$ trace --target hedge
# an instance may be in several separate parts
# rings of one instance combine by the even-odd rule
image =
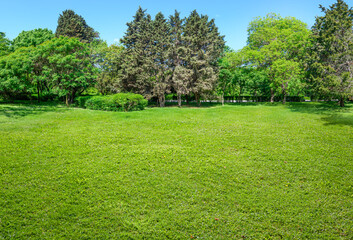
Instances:
[[[134,111],[143,110],[147,106],[148,102],[142,95],[129,93],[117,93],[119,94],[104,96],[94,96],[82,97],[79,99],[77,99],[77,104],[81,107],[83,103],[86,108],[95,110],[116,111]]]

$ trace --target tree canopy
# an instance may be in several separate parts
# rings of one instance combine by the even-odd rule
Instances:
[[[39,28],[40,29],[36,29],[28,31],[22,31],[12,42],[12,48],[15,50],[21,47],[27,47],[31,46],[35,47],[48,40],[53,39],[54,35],[52,31],[47,29],[43,29]]]

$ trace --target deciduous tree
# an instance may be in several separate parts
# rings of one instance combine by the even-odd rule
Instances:
[[[31,46],[35,47],[48,40],[53,39],[54,35],[52,31],[47,29],[43,29],[39,28],[40,29],[36,29],[28,31],[22,31],[12,42],[12,48],[15,50],[21,47],[27,47]]]

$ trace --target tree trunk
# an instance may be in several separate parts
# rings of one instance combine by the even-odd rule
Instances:
[[[164,94],[159,96],[158,96],[160,107],[165,107],[165,95]]]
[[[38,99],[37,100],[39,104],[40,102],[40,92],[39,85],[37,82],[37,91]]]
[[[341,97],[339,101],[340,107],[344,107],[345,106],[344,99],[345,101],[344,97]]]
[[[287,103],[286,102],[286,93],[284,93],[283,100],[283,104]]]
[[[177,94],[178,100],[178,107],[181,108],[181,93],[179,93]]]
[[[274,92],[272,88],[271,89],[271,97],[270,102],[273,103],[274,101]]]
[[[200,107],[201,106],[200,97],[198,93],[195,93],[195,99],[197,103],[197,106]]]
[[[69,106],[69,94],[67,92],[66,97],[66,104],[68,108]]]
[[[222,106],[224,106],[224,92],[221,97],[222,97],[221,100],[222,102]]]

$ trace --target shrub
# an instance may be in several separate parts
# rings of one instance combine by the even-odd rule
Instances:
[[[129,93],[117,93],[119,94],[104,96],[96,96],[92,97],[86,101],[84,106],[87,108],[95,110],[118,111],[132,111],[143,110],[147,105],[148,101],[144,99],[142,95]]]
[[[94,96],[80,96],[76,98],[75,99],[75,105],[78,107],[85,108],[85,105],[87,101],[93,97]]]

